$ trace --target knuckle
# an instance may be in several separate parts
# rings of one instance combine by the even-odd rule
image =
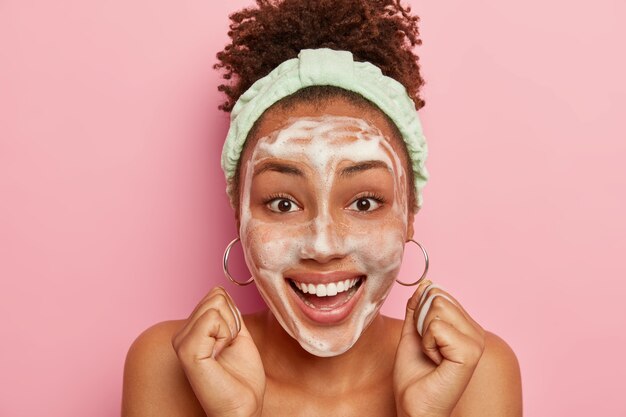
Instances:
[[[468,344],[467,351],[468,361],[472,362],[473,363],[477,363],[480,358],[482,355],[484,349],[483,348],[479,343],[475,342],[474,343]]]
[[[432,319],[428,326],[428,329],[433,331],[436,332],[441,331],[446,325],[446,323],[442,320],[438,320]]]
[[[222,308],[228,307],[228,302],[226,296],[222,293],[217,293],[212,299],[212,305]]]
[[[479,340],[478,345],[477,343],[478,349],[481,355],[482,355],[483,351],[484,353],[485,347],[485,343],[484,339],[480,339],[482,340]]]
[[[225,293],[225,289],[221,286],[215,286],[217,287],[213,287],[209,292],[208,295],[213,296],[217,294],[224,293]]]
[[[441,309],[444,308],[445,305],[447,301],[445,298],[439,296],[435,296],[437,297],[434,297],[431,304],[431,308]]]
[[[483,327],[476,323],[477,328],[478,326],[478,331],[484,348],[484,346],[486,337],[486,333]]]
[[[173,336],[171,339],[171,344],[175,351],[177,351],[180,344],[179,338],[179,334],[178,333],[174,335]]]
[[[206,300],[199,309],[200,311],[204,310],[204,315],[210,310],[217,310],[226,311],[225,308],[228,308],[228,303],[223,295],[219,294],[216,294]]]
[[[203,315],[204,316],[206,317],[207,321],[211,322],[219,320],[221,316],[218,310],[214,308],[208,308]]]
[[[183,341],[183,342],[179,344],[178,348],[176,351],[176,353],[179,359],[180,360],[184,362],[191,362],[193,359],[195,355],[195,351],[193,345],[187,342]]]

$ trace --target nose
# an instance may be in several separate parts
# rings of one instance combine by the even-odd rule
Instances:
[[[309,229],[310,231],[304,240],[302,248],[302,258],[314,260],[320,263],[327,263],[335,259],[339,259],[345,257],[347,253],[347,249],[345,246],[345,240],[343,236],[341,224],[333,220],[329,213],[320,213],[311,223]]]

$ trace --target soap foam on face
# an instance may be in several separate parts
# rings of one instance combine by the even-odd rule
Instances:
[[[306,117],[290,118],[285,126],[259,139],[250,158],[245,164],[242,186],[240,234],[247,264],[254,277],[259,292],[281,325],[305,350],[317,356],[335,356],[345,352],[353,345],[371,322],[390,290],[401,264],[407,224],[407,204],[406,173],[399,157],[379,129],[360,118],[324,115],[319,117]],[[349,317],[341,323],[329,326],[316,325],[307,320],[297,306],[293,305],[288,291],[293,291],[285,280],[284,271],[297,268],[302,259],[313,259],[333,255],[348,261],[351,269],[361,271],[368,276],[362,287],[363,294]],[[256,166],[269,158],[277,158],[296,161],[309,167],[313,175],[308,179],[315,187],[317,214],[313,219],[300,222],[288,222],[266,221],[253,215],[250,206],[252,175]],[[383,221],[365,221],[344,215],[342,227],[332,218],[329,205],[331,190],[339,164],[346,161],[355,163],[372,160],[384,161],[391,168],[394,185],[394,196],[389,213]]]

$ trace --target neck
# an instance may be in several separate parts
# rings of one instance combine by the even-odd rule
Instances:
[[[353,347],[341,355],[330,357],[318,357],[304,350],[282,327],[269,310],[264,313],[261,327],[263,341],[258,347],[263,360],[266,374],[269,379],[281,384],[289,384],[289,386],[305,386],[321,392],[329,392],[335,395],[348,392],[367,385],[371,385],[385,378],[389,378],[393,364],[396,342],[387,332],[386,319],[378,313]]]

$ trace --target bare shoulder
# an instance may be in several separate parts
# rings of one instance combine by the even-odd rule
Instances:
[[[174,320],[159,323],[148,328],[137,337],[130,347],[125,361],[124,372],[122,408],[122,417],[151,416],[205,416],[193,392],[181,367],[171,343],[172,336],[184,325],[185,320]]]
[[[452,417],[522,417],[522,398],[521,375],[518,359],[510,346],[499,336],[489,331],[485,331],[485,349],[469,384],[453,412]]]

